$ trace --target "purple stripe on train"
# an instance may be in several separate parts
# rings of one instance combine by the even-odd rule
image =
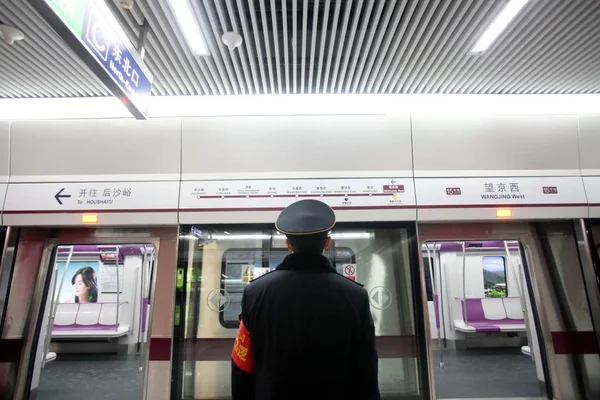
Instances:
[[[74,324],[69,325],[53,325],[52,331],[72,331],[76,330],[78,331],[101,330],[116,330],[119,326],[116,324],[104,325],[100,324],[86,325]]]

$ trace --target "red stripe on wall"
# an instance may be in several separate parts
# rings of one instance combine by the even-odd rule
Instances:
[[[580,331],[576,332],[552,332],[551,335],[555,354],[563,355],[584,354],[598,354],[599,351],[596,333],[592,331]]]
[[[282,198],[311,197],[315,198],[324,197],[366,197],[387,196],[391,196],[395,193],[352,193],[344,194],[336,193],[332,194],[331,193],[327,194],[289,194],[257,195],[200,195],[196,197],[199,199],[218,199],[241,198]]]
[[[401,336],[380,336],[376,337],[376,345],[379,358],[413,358],[417,357],[416,338],[414,335],[403,335]]]
[[[234,339],[187,339],[184,341],[183,356],[184,360],[191,361],[229,361],[231,358],[231,354],[234,342]],[[402,336],[380,336],[376,337],[376,345],[379,358],[415,358],[417,353],[415,336],[408,335]]]
[[[3,214],[71,214],[81,214],[96,213],[100,214],[105,213],[162,213],[177,212],[179,209],[105,209],[101,210],[7,210],[3,211]]]
[[[180,209],[181,213],[190,212],[238,212],[261,211],[280,211],[284,210],[284,207],[253,207],[251,208],[208,208],[186,209]],[[416,209],[416,205],[399,206],[393,205],[395,206],[335,206],[331,209],[338,210],[346,210],[350,211],[357,210],[383,210],[381,209],[390,210]]]
[[[149,355],[149,361],[170,361],[171,359],[172,347],[171,349],[172,339],[170,338],[150,338]]]
[[[451,205],[453,204],[441,205],[418,205],[417,207],[420,209],[460,209],[483,208],[539,208],[562,207],[586,207],[589,205],[586,203],[545,203],[541,204],[470,204],[472,205],[464,204],[459,204]]]

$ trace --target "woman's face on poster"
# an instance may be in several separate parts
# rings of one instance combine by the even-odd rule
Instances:
[[[80,301],[85,301],[88,299],[89,295],[88,291],[89,291],[88,287],[84,284],[83,278],[81,274],[78,274],[75,278],[75,283],[73,284],[74,290],[74,294],[78,297]]]

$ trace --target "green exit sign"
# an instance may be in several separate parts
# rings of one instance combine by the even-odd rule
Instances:
[[[87,2],[78,0],[44,0],[63,21],[78,37],[82,37]]]

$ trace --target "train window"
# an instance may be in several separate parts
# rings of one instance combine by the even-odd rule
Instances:
[[[507,284],[506,261],[504,257],[498,256],[486,256],[482,258],[483,277],[484,283],[485,296],[489,298],[492,297],[507,297],[508,289]]]
[[[263,275],[274,270],[290,252],[287,248],[273,248],[264,251],[260,248],[245,249],[239,248],[226,250],[222,257],[221,282],[221,289],[227,293],[229,298],[229,306],[220,315],[220,324],[226,328],[235,328],[239,327],[238,315],[241,305],[241,300],[244,288],[249,283]],[[343,274],[344,265],[353,264],[355,257],[351,248],[337,248],[328,250],[326,254],[339,273]],[[285,236],[275,235],[276,241],[282,241]]]
[[[285,243],[285,236],[278,234],[272,225],[184,226],[180,239],[178,265],[179,270],[176,295],[173,358],[173,370],[176,375],[172,389],[175,398],[213,399],[231,397],[230,366],[231,351],[239,324],[238,315],[241,309],[241,299],[244,288],[262,275],[276,268],[289,253]],[[426,364],[421,358],[421,336],[417,335],[416,323],[423,320],[422,309],[414,306],[413,288],[418,286],[418,254],[414,227],[395,223],[393,227],[364,224],[338,224],[332,233],[332,244],[325,254],[340,273],[361,283],[368,293],[377,336],[377,348],[379,356],[380,389],[384,398],[420,396],[427,385],[421,379],[427,376]],[[190,279],[190,270],[195,278]]]

